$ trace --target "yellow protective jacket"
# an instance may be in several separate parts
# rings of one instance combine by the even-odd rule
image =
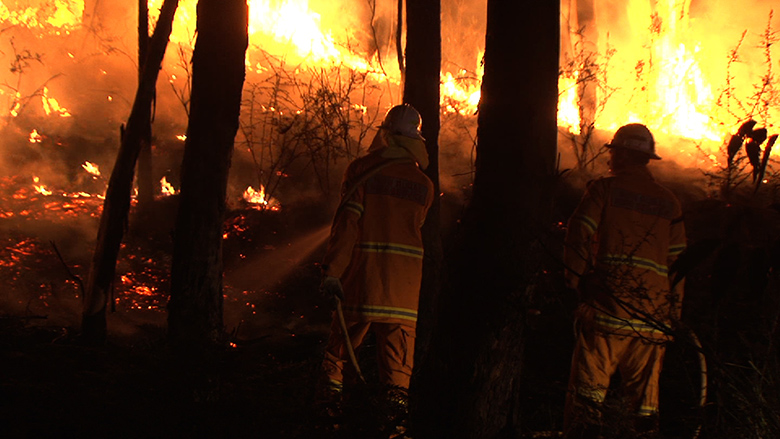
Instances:
[[[672,290],[669,275],[669,268],[686,246],[686,240],[681,208],[678,200],[670,191],[657,183],[646,166],[636,166],[590,183],[582,200],[569,221],[563,258],[567,268],[566,278],[568,286],[576,288],[580,285],[584,301],[593,308],[585,313],[594,326],[610,333],[653,338],[667,338],[664,333],[670,322],[679,319],[683,292],[682,281]],[[588,290],[579,281],[588,277],[598,279],[597,284],[602,287]]]
[[[337,213],[332,226],[330,239],[322,265],[324,274],[341,278],[345,294],[344,313],[347,320],[393,323],[416,327],[419,293],[422,275],[423,251],[421,229],[434,196],[433,183],[421,170],[417,163],[427,164],[424,142],[397,136],[388,136],[380,147],[372,146],[367,155],[352,162],[346,170],[342,187],[342,206]]]

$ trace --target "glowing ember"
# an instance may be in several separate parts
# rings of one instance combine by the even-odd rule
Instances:
[[[18,91],[15,96],[16,96],[16,99],[14,100],[14,104],[12,108],[9,113],[13,117],[17,117],[22,107],[21,96],[21,95]]]
[[[48,190],[45,185],[39,184],[40,180],[37,176],[33,176],[33,186],[36,192],[43,195],[47,196],[52,195],[52,191]]]
[[[161,186],[161,191],[164,196],[168,196],[176,194],[176,189],[167,181],[167,177],[163,176],[164,177],[160,180]]]
[[[43,139],[43,137],[38,133],[36,129],[33,129],[29,136],[29,139],[28,139],[30,143],[41,143]]]
[[[144,285],[141,285],[133,287],[133,292],[136,294],[146,296],[151,296],[155,294],[156,293],[154,293],[156,289]]]
[[[70,117],[71,115],[68,110],[60,105],[56,99],[48,97],[48,88],[44,87],[42,92],[41,99],[44,111],[46,115],[56,114],[62,117]]]
[[[84,170],[85,170],[95,178],[99,177],[101,174],[98,165],[92,163],[88,161],[87,161],[81,165]]]
[[[142,258],[136,253],[131,253],[126,256],[125,264],[129,265],[126,269],[131,269],[120,276],[121,283],[115,298],[115,304],[134,310],[146,310],[163,311],[168,296],[159,293],[158,287],[151,285],[159,285],[165,281],[167,277],[165,271],[166,267],[160,267],[158,262],[151,259]]]

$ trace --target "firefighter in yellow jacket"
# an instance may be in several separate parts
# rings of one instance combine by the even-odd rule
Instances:
[[[421,117],[412,106],[405,104],[393,107],[388,112],[367,154],[349,164],[343,180],[341,203],[333,221],[329,243],[322,264],[323,278],[321,288],[326,295],[341,297],[344,317],[352,347],[357,350],[370,330],[376,336],[377,368],[381,385],[408,390],[412,368],[419,293],[422,275],[423,253],[421,229],[434,196],[433,182],[421,171],[429,164],[423,137],[420,133]],[[335,317],[322,366],[331,391],[340,392],[349,358],[344,333]]]
[[[652,134],[643,124],[628,124],[618,129],[609,145],[611,176],[593,181],[569,221],[564,254],[567,286],[578,290],[580,304],[575,314],[577,331],[564,416],[564,429],[567,439],[598,437],[600,412],[612,375],[619,371],[623,388],[635,417],[634,424],[639,437],[652,437],[658,430],[658,384],[669,330],[680,318],[683,284],[671,282],[669,275],[671,265],[687,245],[680,204],[674,195],[655,181],[647,165],[651,159],[659,159]]]

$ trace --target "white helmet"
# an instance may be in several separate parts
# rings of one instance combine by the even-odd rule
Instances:
[[[652,159],[662,159],[655,153],[655,141],[649,129],[644,125],[637,123],[632,123],[620,127],[616,132],[611,142],[605,145],[607,148],[618,147],[625,148],[643,153],[647,155]]]
[[[378,128],[387,130],[391,134],[401,135],[407,137],[421,140],[425,140],[420,132],[422,121],[421,117],[418,111],[409,104],[396,105],[386,113],[383,123]]]

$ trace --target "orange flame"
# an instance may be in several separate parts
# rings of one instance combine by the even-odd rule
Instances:
[[[243,194],[243,199],[248,203],[258,208],[262,209],[279,210],[280,208],[278,201],[270,197],[266,198],[265,188],[261,185],[259,191],[257,191],[251,186],[247,187]]]
[[[81,165],[84,170],[85,170],[95,178],[99,177],[101,174],[98,165],[92,163],[88,161],[87,161]]]
[[[3,2],[0,2],[0,21],[14,25],[22,25],[29,28],[44,28],[48,27],[63,28],[73,28],[80,25],[84,9],[84,0],[57,0],[53,1],[35,0],[25,2],[24,8],[18,6],[12,10],[7,7]]]
[[[577,80],[579,76],[579,72],[575,71],[570,75],[560,75],[558,82],[559,97],[558,100],[558,125],[566,129],[573,134],[580,134],[579,100],[577,90]]]
[[[163,176],[164,177],[160,180],[161,186],[161,191],[164,196],[168,196],[176,194],[176,189],[167,181],[167,177]]]
[[[770,112],[772,105],[767,106],[767,110],[759,110],[764,101],[769,102],[775,92],[768,90],[761,96],[762,87],[766,89],[766,79],[755,74],[762,69],[760,60],[744,68],[744,53],[754,49],[740,40],[741,24],[737,25],[726,35],[704,32],[704,27],[725,32],[722,25],[706,22],[717,20],[730,24],[736,17],[726,17],[725,4],[713,8],[711,16],[699,9],[692,18],[690,0],[664,0],[656,2],[630,1],[616,4],[617,12],[597,12],[594,23],[589,24],[596,30],[587,36],[577,35],[578,28],[572,28],[571,37],[578,40],[584,56],[592,50],[595,55],[595,64],[589,65],[588,79],[579,78],[577,70],[562,75],[559,81],[559,125],[577,134],[581,125],[576,82],[596,79],[590,87],[596,91],[595,117],[592,121],[598,129],[611,131],[628,122],[645,123],[657,135],[691,139],[704,153],[699,163],[714,160],[725,138],[748,118],[754,118],[771,131],[780,125],[777,114]],[[772,11],[767,8],[770,24],[757,47],[764,49],[764,64],[774,59],[770,54]],[[692,160],[694,147],[668,150],[659,153],[681,161]],[[595,65],[603,67],[596,75],[591,68]],[[735,47],[743,47],[738,57]],[[624,13],[625,20],[614,22]],[[658,146],[668,148],[662,140]],[[751,17],[762,11],[751,11]]]
[[[612,131],[626,122],[643,122],[660,135],[678,136],[705,142],[702,149],[711,158],[719,153],[720,142],[746,117],[754,117],[771,131],[777,131],[780,121],[775,113],[777,106],[765,99],[752,101],[759,84],[755,79],[744,80],[762,65],[733,57],[741,73],[724,72],[727,54],[722,45],[713,51],[710,40],[720,35],[702,33],[701,7],[691,12],[692,0],[660,0],[656,2],[630,0],[614,5],[620,11],[608,11],[605,7],[596,11],[594,49],[606,71],[598,78],[595,128]],[[338,64],[368,74],[365,78],[395,87],[400,87],[400,75],[391,60],[383,60],[383,69],[378,68],[377,55],[357,54],[350,46],[353,41],[360,45],[359,33],[348,26],[326,28],[332,23],[325,11],[313,11],[314,0],[248,0],[250,48],[247,54],[247,66],[256,72],[270,71],[257,60],[259,48],[297,67],[294,74],[299,74],[314,65]],[[85,0],[27,0],[0,3],[0,20],[8,24],[62,35],[80,27],[85,11]],[[460,68],[441,72],[441,111],[465,115],[475,114],[480,97],[481,66],[474,74]],[[559,125],[578,135],[580,128],[578,82],[590,77],[585,69],[575,68],[559,77]],[[193,44],[197,0],[181,0],[176,15],[171,41],[185,46]],[[34,97],[40,96],[43,110],[48,116],[70,117],[69,105],[50,96],[47,88],[43,87]],[[10,116],[17,117],[27,102],[17,90],[8,93]],[[776,65],[776,37],[766,37],[767,64]],[[155,22],[163,0],[148,0],[151,23]],[[734,107],[722,105],[723,94],[739,90]],[[773,73],[770,68],[765,74],[769,80],[767,94],[777,94]],[[29,137],[30,143],[40,143],[43,137],[34,130]],[[82,58],[80,54],[63,50],[63,55],[73,60]],[[626,17],[619,23],[608,21],[617,16]],[[757,45],[746,42],[743,50],[750,50]],[[758,29],[751,29],[751,36],[758,35]],[[768,25],[767,34],[775,33]],[[179,75],[170,74],[171,82]],[[269,205],[264,201],[251,204]],[[756,110],[764,104],[767,110]],[[100,98],[114,100],[111,95]],[[737,45],[738,33],[732,42]],[[572,32],[580,30],[579,24]]]
[[[30,134],[28,139],[30,143],[41,143],[43,139],[43,137],[38,133],[36,129],[33,129]]]
[[[44,111],[46,115],[56,114],[61,117],[71,117],[70,111],[65,108],[60,106],[57,100],[48,96],[48,88],[44,87],[42,92],[41,99]]]
[[[46,196],[52,195],[53,192],[47,189],[45,185],[41,184],[39,184],[40,180],[38,176],[33,176],[33,186],[36,192]]]

